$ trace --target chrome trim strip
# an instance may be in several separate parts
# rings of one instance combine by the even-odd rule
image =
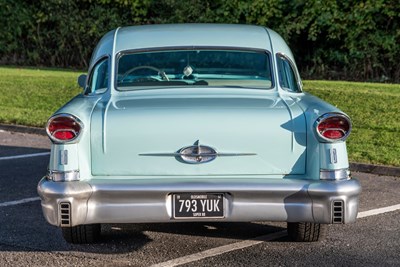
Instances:
[[[256,155],[256,153],[242,153],[238,152],[232,153],[219,153],[213,148],[209,146],[204,145],[200,145],[200,141],[198,139],[194,144],[190,146],[186,146],[178,150],[178,152],[168,153],[160,152],[162,153],[141,153],[137,155],[142,156],[171,156],[179,158],[178,160],[180,160],[186,163],[193,164],[197,164],[206,163],[212,161],[217,157],[222,156],[247,156]]]
[[[320,172],[320,180],[343,180],[350,179],[350,172],[347,168],[345,169],[341,169],[329,170],[321,169]]]
[[[215,157],[222,156],[250,156],[257,155],[257,153],[221,153],[217,152],[215,153],[203,153],[199,154],[191,153],[193,154],[174,153],[141,153],[137,155],[142,156],[168,156],[179,157],[183,155],[186,156],[194,156],[192,157],[199,156],[217,156]]]
[[[78,181],[80,178],[80,174],[79,170],[65,171],[56,171],[50,170],[47,176],[49,180],[51,180],[55,182],[63,182]]]
[[[68,150],[60,150],[60,165],[68,165]]]
[[[338,161],[337,156],[337,152],[336,148],[331,148],[333,149],[329,149],[330,153],[330,163],[332,164],[336,164]]]
[[[181,156],[181,153],[141,153],[137,155],[142,156],[170,156],[177,157]]]

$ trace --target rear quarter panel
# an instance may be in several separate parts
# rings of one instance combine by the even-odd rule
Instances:
[[[337,113],[346,114],[336,107],[324,101],[323,100],[308,93],[303,93],[299,94],[292,94],[292,97],[304,111],[307,127],[307,176],[313,179],[319,179],[319,175],[320,169],[338,169],[349,168],[346,145],[345,141],[330,143],[322,143],[317,137],[315,126],[316,120],[321,116],[327,113]],[[337,152],[337,163],[331,163],[329,150],[335,148]]]
[[[70,101],[54,113],[54,115],[65,113],[73,115],[81,121],[83,125],[83,131],[79,138],[73,142],[65,144],[52,144],[51,149],[51,158],[49,166],[49,169],[53,171],[65,171],[80,170],[80,176],[82,180],[91,178],[90,143],[90,127],[92,111],[101,98],[106,96],[104,95],[100,95],[86,96],[81,94],[75,97]],[[67,150],[69,155],[68,164],[60,164],[60,155],[62,150]]]

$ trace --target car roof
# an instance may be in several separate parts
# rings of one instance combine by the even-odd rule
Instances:
[[[180,47],[225,47],[255,49],[267,50],[274,53],[273,49],[277,52],[281,52],[287,54],[292,57],[290,50],[282,38],[277,33],[270,29],[261,26],[232,24],[161,24],[159,25],[148,25],[121,27],[109,32],[101,39],[92,56],[91,65],[101,57],[105,55],[109,55],[113,57],[121,51],[157,48]]]
[[[135,49],[140,49],[154,47],[198,46],[225,47],[235,47],[252,48],[270,50],[270,44],[268,35],[265,28],[259,26],[247,25],[211,24],[166,24],[162,25],[150,25],[126,27],[118,29],[115,36],[116,41],[115,46],[116,51]]]

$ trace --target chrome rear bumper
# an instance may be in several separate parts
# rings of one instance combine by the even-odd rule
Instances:
[[[172,178],[131,180],[115,179],[93,179],[88,181],[54,182],[44,178],[39,182],[38,189],[45,218],[51,225],[62,226],[62,204],[70,204],[68,223],[63,226],[72,226],[84,224],[103,223],[175,222],[172,216],[172,200],[171,193],[194,192],[212,192],[225,193],[226,200],[225,211],[225,219],[212,219],[214,221],[274,221],[332,223],[350,223],[356,220],[358,209],[358,197],[361,191],[361,187],[357,179],[335,181],[280,179],[234,179],[206,178],[201,180]],[[335,213],[337,203],[342,203],[340,221]],[[211,219],[188,219],[188,221],[206,221]]]

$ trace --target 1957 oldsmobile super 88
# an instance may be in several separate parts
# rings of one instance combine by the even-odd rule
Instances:
[[[52,142],[49,172],[39,183],[38,188],[44,215],[50,224],[61,227],[65,240],[74,243],[94,242],[101,232],[101,224],[200,221],[280,221],[287,222],[289,237],[295,241],[316,241],[321,238],[326,224],[355,222],[357,216],[360,185],[357,179],[351,179],[345,141],[351,132],[351,120],[343,112],[319,99],[302,91],[302,84],[290,49],[276,32],[264,27],[245,25],[190,24],[186,25],[154,25],[119,28],[103,36],[93,53],[88,74],[79,78],[79,84],[84,88],[83,92],[57,111],[49,120],[46,129]]]

